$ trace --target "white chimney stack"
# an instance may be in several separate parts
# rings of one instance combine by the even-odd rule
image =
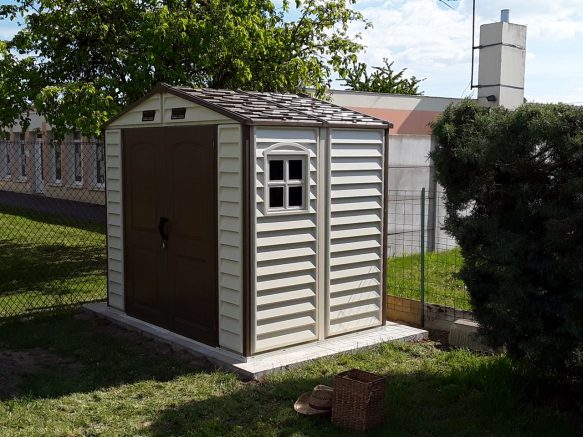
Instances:
[[[524,103],[524,90],[526,43],[526,36],[527,30],[526,26],[509,23],[509,9],[501,10],[501,22],[485,24],[480,27],[479,65],[478,86],[478,100],[486,106],[503,106],[509,109],[513,109]]]

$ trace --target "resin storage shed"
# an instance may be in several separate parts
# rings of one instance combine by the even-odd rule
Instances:
[[[173,87],[162,84],[105,125],[108,234],[108,305],[140,319],[203,343],[246,357],[277,349],[317,341],[384,324],[385,232],[385,179],[389,123],[308,96],[298,95]]]

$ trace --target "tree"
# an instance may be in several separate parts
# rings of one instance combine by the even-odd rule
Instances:
[[[433,154],[438,182],[445,188],[447,213],[446,228],[458,241],[464,258],[464,264],[460,274],[469,291],[476,316],[486,337],[493,346],[505,346],[510,356],[544,373],[559,377],[578,374],[583,375],[583,194],[583,106],[525,104],[513,112],[502,108],[486,108],[471,100],[446,109],[432,126],[439,144]]]
[[[289,20],[290,2],[285,0],[279,9],[269,0],[87,0],[78,3],[67,0],[16,0],[15,4],[0,6],[0,18],[23,21],[23,27],[12,40],[5,42],[0,53],[0,91],[0,122],[4,127],[15,114],[14,108],[24,111],[33,107],[52,124],[58,136],[77,125],[86,134],[97,134],[101,124],[127,104],[142,96],[158,82],[199,87],[255,89],[266,91],[300,91],[313,86],[320,96],[329,85],[331,74],[355,59],[362,46],[348,35],[349,24],[364,20],[360,13],[350,8],[356,0],[296,0],[298,19]]]
[[[373,73],[368,73],[368,66],[364,63],[356,61],[343,67],[340,73],[342,79],[350,90],[384,93],[419,95],[424,94],[419,89],[419,85],[424,79],[419,79],[414,76],[409,78],[405,76],[406,68],[398,72],[393,71],[394,61],[389,63],[388,59],[383,58],[383,66],[372,67]]]

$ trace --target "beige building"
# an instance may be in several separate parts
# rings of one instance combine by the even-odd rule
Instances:
[[[53,141],[50,127],[41,116],[32,112],[30,125],[26,131],[17,123],[10,129],[8,138],[0,140],[0,191],[5,191],[34,194],[50,197],[103,205],[105,204],[105,161],[104,146],[100,140],[83,137],[79,131],[69,134],[62,143]]]

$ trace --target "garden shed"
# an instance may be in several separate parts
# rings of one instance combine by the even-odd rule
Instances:
[[[174,87],[160,83],[153,91],[105,124],[108,234],[108,305],[126,314],[213,347],[246,357],[291,346],[309,343],[385,325],[385,292],[386,164],[390,123],[304,95]]]

